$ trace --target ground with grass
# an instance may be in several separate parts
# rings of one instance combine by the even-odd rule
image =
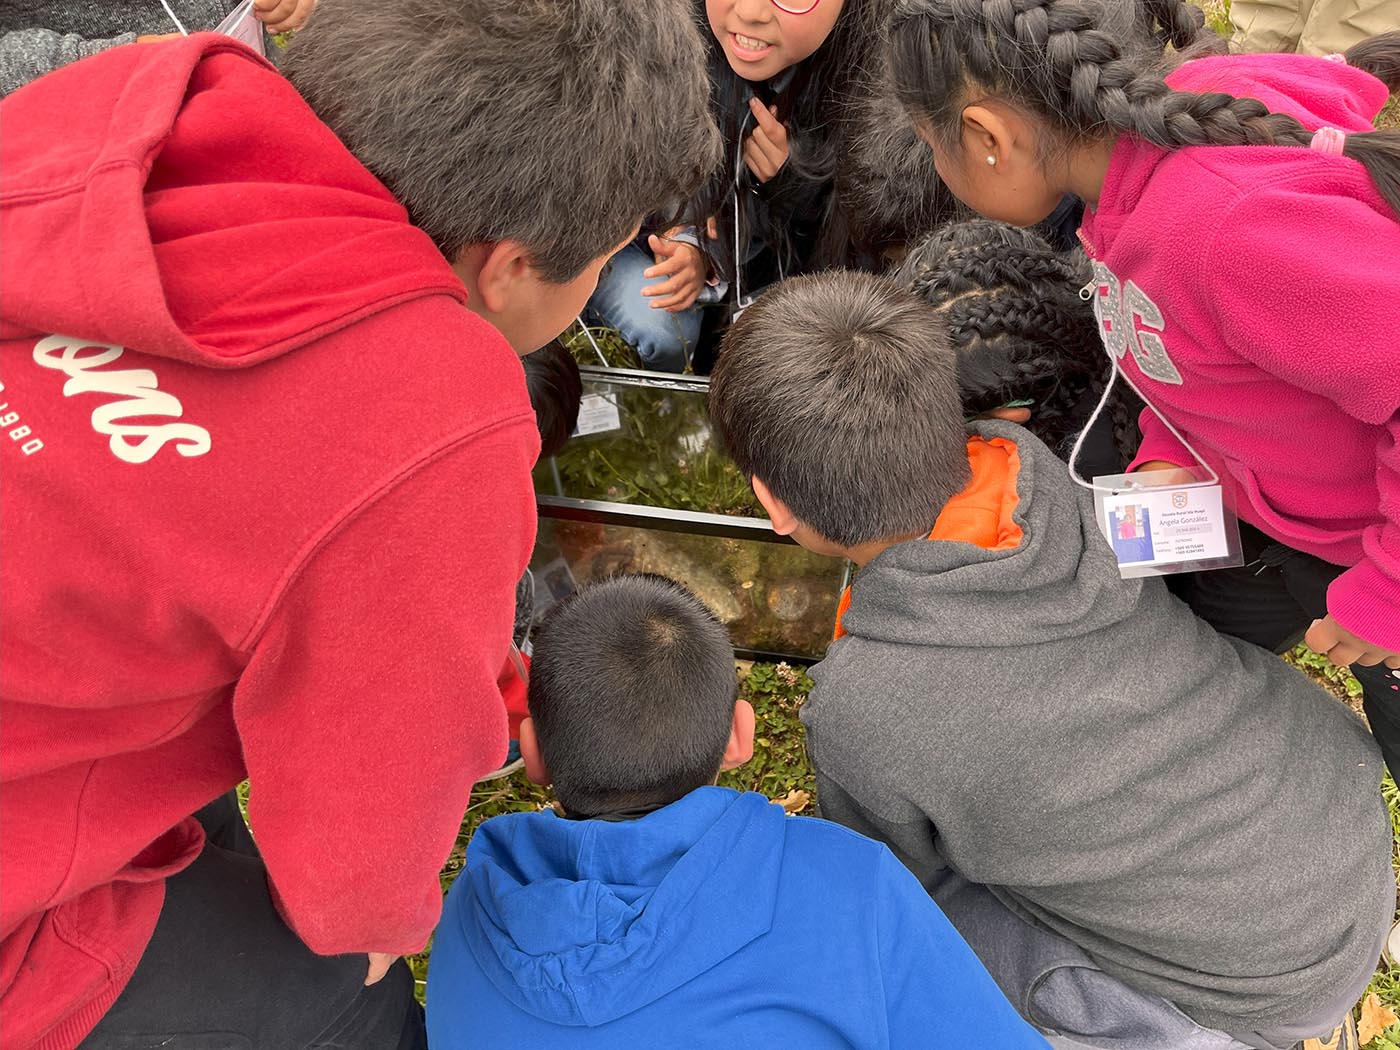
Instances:
[[[814,776],[806,755],[804,733],[797,714],[813,683],[803,669],[786,665],[740,662],[737,668],[742,696],[754,705],[757,717],[754,759],[742,768],[724,774],[719,783],[739,789],[759,791],[795,814],[815,813],[816,794]],[[531,784],[522,772],[512,777],[479,785],[474,793],[456,844],[441,877],[444,894],[461,870],[470,836],[481,822],[498,814],[537,811],[554,804],[550,790]],[[1400,1025],[1391,1011],[1400,1011],[1400,967],[1381,967],[1366,992],[1376,997],[1364,1014],[1371,1026],[1364,1028],[1363,1050],[1400,1050]],[[1347,671],[1333,667],[1326,659],[1300,647],[1284,658],[1342,702],[1360,711],[1360,685]],[[1400,870],[1400,792],[1388,775],[1381,786],[1391,812],[1394,841],[1392,860]],[[429,951],[409,959],[422,992]]]

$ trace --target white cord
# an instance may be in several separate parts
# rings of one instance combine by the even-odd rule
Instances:
[[[1199,453],[1150,401],[1127,375],[1123,373],[1113,352],[1103,346],[1111,367],[1110,378],[1099,401],[1084,427],[1079,434],[1071,451],[1068,463],[1068,471],[1073,481],[1080,486],[1096,491],[1115,493],[1122,490],[1084,480],[1076,471],[1075,464],[1087,436],[1108,403],[1115,381],[1121,374],[1124,381],[1139,397],[1210,476],[1208,481],[1187,483],[1177,487],[1186,488],[1217,484],[1221,481],[1219,475]],[[1092,284],[1081,291],[1086,293],[1091,288],[1097,288],[1096,284]]]
[[[161,5],[178,30],[183,35],[188,36],[189,32],[177,17],[168,0],[160,0]]]
[[[576,319],[586,337],[592,346],[600,362],[604,367],[608,367],[608,362],[606,357],[599,344],[593,336],[589,327],[585,322],[581,314],[576,317]]]
[[[737,310],[742,311],[750,304],[745,302],[742,290],[742,262],[740,258],[740,190],[744,167],[743,160],[743,145],[744,135],[751,113],[746,113],[741,121],[735,155],[735,177],[733,193],[734,211],[734,269],[735,301]]]

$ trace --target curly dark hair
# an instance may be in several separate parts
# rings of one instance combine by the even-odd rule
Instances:
[[[1089,261],[1081,252],[1059,253],[1034,232],[979,218],[945,227],[913,248],[893,277],[944,315],[957,356],[957,376],[965,413],[974,416],[1022,399],[1033,399],[1031,430],[1061,456],[1065,456],[1103,390],[1110,370],[1091,303],[1080,297],[1080,289],[1092,279]],[[1117,387],[1108,407],[1118,453],[1126,462],[1136,447],[1135,398],[1127,387]]]

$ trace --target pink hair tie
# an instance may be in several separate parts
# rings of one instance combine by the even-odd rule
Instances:
[[[1344,53],[1332,53],[1325,56],[1326,60],[1338,63],[1344,65],[1348,64]]]
[[[1347,133],[1339,129],[1325,126],[1317,130],[1312,137],[1309,147],[1320,152],[1339,156],[1343,154]]]

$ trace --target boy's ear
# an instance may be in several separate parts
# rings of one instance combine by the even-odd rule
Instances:
[[[740,699],[735,702],[730,734],[723,757],[721,770],[730,770],[743,765],[753,757],[756,716],[751,705],[747,700]]]
[[[523,243],[509,239],[500,241],[467,245],[453,262],[453,268],[468,289],[470,302],[477,311],[489,316],[502,314],[512,305],[522,280],[531,274],[531,258]]]
[[[532,782],[541,786],[551,785],[552,778],[544,762],[533,725],[533,720],[527,717],[521,722],[519,730],[520,735],[519,742],[520,750],[527,776]]]
[[[800,523],[787,506],[773,494],[762,480],[755,476],[751,480],[751,484],[757,498],[769,516],[773,531],[779,535],[791,535],[797,528]]]

